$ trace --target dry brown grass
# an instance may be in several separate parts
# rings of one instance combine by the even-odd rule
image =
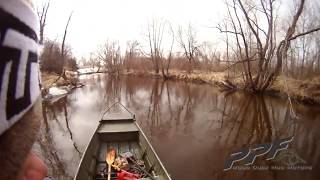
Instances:
[[[320,77],[316,77],[311,79],[305,80],[299,80],[282,76],[280,76],[271,88],[293,98],[293,99],[305,101],[314,101],[314,103],[320,103]]]
[[[55,83],[58,86],[65,85],[67,83],[63,78],[59,78],[59,75],[54,73],[42,72],[41,73],[41,80],[42,84],[41,82],[43,88],[47,89]],[[58,77],[59,79],[57,82]]]

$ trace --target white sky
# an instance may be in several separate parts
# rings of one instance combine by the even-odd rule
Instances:
[[[101,44],[107,40],[119,40],[120,44],[124,46],[127,40],[133,40],[144,41],[144,33],[146,33],[147,24],[153,17],[166,19],[175,25],[181,25],[186,27],[189,22],[194,26],[197,32],[198,41],[210,41],[215,42],[215,34],[220,34],[214,29],[206,27],[220,22],[225,7],[222,0],[157,0],[67,0],[51,0],[47,20],[47,25],[45,29],[45,37],[54,40],[61,42],[67,20],[69,15],[73,10],[73,15],[69,27],[66,42],[72,47],[74,55],[79,58],[83,56],[88,57],[89,53],[95,50],[99,44]],[[36,6],[40,7],[47,0],[35,0]],[[177,27],[173,30],[177,33]]]

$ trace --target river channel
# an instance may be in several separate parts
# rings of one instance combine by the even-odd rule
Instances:
[[[221,92],[213,86],[175,81],[165,81],[153,78],[122,76],[118,77],[101,74],[79,76],[80,80],[85,86],[75,89],[67,96],[53,103],[43,103],[43,122],[39,137],[34,147],[37,153],[43,158],[49,169],[49,175],[56,179],[72,179],[75,174],[82,155],[99,121],[104,110],[118,100],[136,114],[137,121],[149,139],[172,178],[177,180],[246,179],[306,179],[319,179],[320,175],[320,107],[300,105],[294,102],[290,104],[287,100],[268,96],[260,96],[238,92]],[[293,137],[288,149],[279,152],[282,156],[277,156],[272,160],[265,160],[264,156],[257,157],[255,164],[260,166],[255,169],[249,169],[243,168],[224,171],[225,163],[232,153],[256,144],[266,144],[289,137]],[[294,166],[298,165],[298,169],[281,169],[283,167]],[[264,169],[264,167],[271,167],[276,164],[280,169]]]

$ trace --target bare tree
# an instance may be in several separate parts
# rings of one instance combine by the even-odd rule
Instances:
[[[40,67],[42,71],[58,73],[56,74],[62,74],[62,70],[64,69],[73,71],[77,70],[78,66],[76,59],[73,55],[70,46],[66,46],[65,48],[64,59],[61,58],[61,46],[62,45],[57,42],[49,40],[45,40],[44,43],[42,52],[40,56]],[[62,67],[65,66],[64,68]]]
[[[90,52],[89,58],[81,57],[81,59],[77,61],[79,61],[79,66],[83,68],[90,68],[95,71],[93,72],[86,72],[89,74],[93,73],[97,73],[101,72],[102,65],[100,60],[97,57],[95,53],[96,52]]]
[[[178,38],[177,40],[181,48],[183,49],[185,57],[187,58],[188,62],[188,67],[187,71],[190,72],[191,72],[193,67],[192,67],[196,57],[198,53],[198,49],[199,47],[198,43],[196,39],[196,33],[194,29],[191,24],[189,24],[186,32],[184,32],[181,26],[179,27],[178,32]]]
[[[199,48],[198,53],[199,53],[199,57],[203,66],[202,70],[203,69],[207,71],[213,70],[212,69],[214,63],[219,64],[219,58],[216,57],[217,50],[215,49],[211,43],[207,42],[203,42]]]
[[[166,59],[163,58],[162,61],[161,66],[162,74],[165,79],[168,79],[169,77],[169,70],[171,62],[173,58],[173,52],[172,54],[173,46],[175,41],[175,37],[173,29],[171,24],[169,23],[168,22],[169,28],[169,33],[171,37],[171,43],[169,51]]]
[[[102,62],[109,74],[110,73],[117,73],[119,76],[121,68],[121,67],[123,63],[123,60],[121,56],[121,52],[119,43],[107,41],[106,43],[105,43],[101,46],[100,47],[97,53],[97,59]]]
[[[67,34],[68,27],[72,16],[72,11],[69,17],[65,28],[64,33],[63,39],[61,47],[61,56],[64,57],[65,49],[65,41]]]
[[[227,66],[231,65],[230,64],[229,53],[229,37],[227,32],[225,34],[226,36],[226,54]],[[229,31],[228,30],[228,25],[229,24],[225,23],[225,27],[226,31]],[[227,75],[228,80],[230,75],[229,73],[229,69],[228,68],[227,72],[228,70]]]
[[[147,35],[150,52],[150,55],[151,59],[154,69],[155,73],[158,74],[160,69],[161,61],[163,57],[163,51],[162,42],[164,33],[165,25],[165,21],[153,18],[151,23],[148,23],[147,32],[148,30]]]
[[[42,71],[53,72],[60,74],[61,74],[61,70],[63,65],[62,59],[60,57],[61,53],[60,44],[54,41],[49,40],[45,40],[47,41],[44,41],[43,48],[42,52],[40,56],[40,67]]]
[[[68,51],[67,50],[65,47],[65,40],[67,35],[67,31],[72,15],[72,11],[68,19],[64,32],[63,41],[62,41],[60,58],[62,62],[62,66],[60,67],[61,71],[60,69],[61,74],[59,76],[52,84],[58,81],[61,77],[66,80],[68,80],[67,76],[66,75],[66,67],[67,63],[66,56]],[[73,83],[72,81],[71,83]]]
[[[291,72],[291,75],[298,77],[302,79],[307,77],[310,75],[316,75],[316,67],[315,67],[317,59],[317,47],[319,46],[317,40],[320,34],[317,32],[308,35],[297,38],[297,40],[292,42],[289,48],[290,53],[289,56],[291,63],[295,69],[290,69],[292,70],[287,69],[287,72]],[[297,23],[296,31],[299,33],[305,32],[306,30],[310,29],[314,26],[314,22],[319,22],[320,18],[318,9],[320,8],[320,4],[316,2],[310,1],[306,1],[305,8],[308,11],[303,11],[299,20]],[[287,64],[286,60],[284,63]]]
[[[69,17],[65,28],[64,33],[63,39],[61,47],[61,58],[63,62],[62,71],[61,77],[62,77],[66,80],[67,78],[65,72],[66,61],[65,59],[66,51],[65,46],[65,42],[67,34],[68,27],[71,19],[72,15],[73,12],[72,11]]]
[[[42,7],[40,11],[38,8],[37,13],[39,18],[40,28],[40,33],[39,33],[40,35],[39,44],[43,45],[44,33],[44,29],[46,25],[47,15],[50,4],[50,0],[48,0]]]
[[[316,46],[315,49],[314,59],[316,60],[316,68],[319,74],[320,70],[320,35],[318,36],[317,37],[315,41]]]
[[[279,74],[282,69],[283,62],[287,57],[287,52],[290,46],[291,41],[297,38],[313,32],[318,31],[320,27],[314,28],[310,30],[296,34],[295,33],[297,22],[303,10],[305,0],[301,0],[290,24],[286,31],[283,39],[279,43],[276,39],[278,36],[276,26],[275,26],[277,17],[275,10],[275,0],[246,1],[240,0],[232,0],[231,3],[227,3],[228,12],[232,29],[222,29],[221,26],[216,27],[222,32],[232,34],[235,38],[237,47],[238,61],[232,65],[239,63],[243,64],[244,73],[243,77],[245,84],[245,88],[254,91],[263,91],[272,84]],[[275,59],[274,68],[272,65],[272,60]],[[267,27],[262,26],[263,22],[267,24]]]
[[[305,1],[306,0],[301,0],[297,11],[292,20],[291,24],[288,28],[285,37],[279,44],[277,48],[277,54],[276,52],[277,59],[276,66],[273,72],[271,72],[267,78],[266,82],[263,87],[263,89],[266,89],[275,79],[279,74],[282,67],[282,61],[287,58],[287,52],[290,46],[290,42],[295,39],[320,30],[320,25],[316,25],[319,26],[315,28],[311,28],[310,30],[299,33],[295,35],[295,28],[297,24],[299,18],[302,13],[304,7]]]
[[[128,41],[127,44],[127,48],[125,56],[124,64],[125,64],[126,71],[129,72],[130,70],[131,65],[132,67],[132,62],[138,54],[138,52],[139,42],[137,41]]]

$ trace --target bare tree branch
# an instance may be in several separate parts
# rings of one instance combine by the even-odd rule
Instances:
[[[302,36],[315,32],[320,30],[320,27],[318,27],[313,29],[312,29],[308,31],[301,33],[298,34],[288,39],[289,41],[290,39],[290,41]]]
[[[39,43],[39,44],[43,44],[44,36],[43,38],[44,34],[44,29],[46,25],[47,15],[50,4],[50,0],[48,0],[46,4],[44,4],[41,11],[37,10],[38,18],[39,16],[40,31],[39,36],[40,34]]]
[[[62,43],[61,50],[61,56],[63,57],[64,56],[65,46],[65,41],[66,37],[69,24],[73,13],[72,11],[68,19],[65,29]]]
[[[219,24],[218,26],[214,27],[220,31],[220,33],[228,33],[241,35],[243,34],[235,31],[226,30],[222,30],[222,29]]]

